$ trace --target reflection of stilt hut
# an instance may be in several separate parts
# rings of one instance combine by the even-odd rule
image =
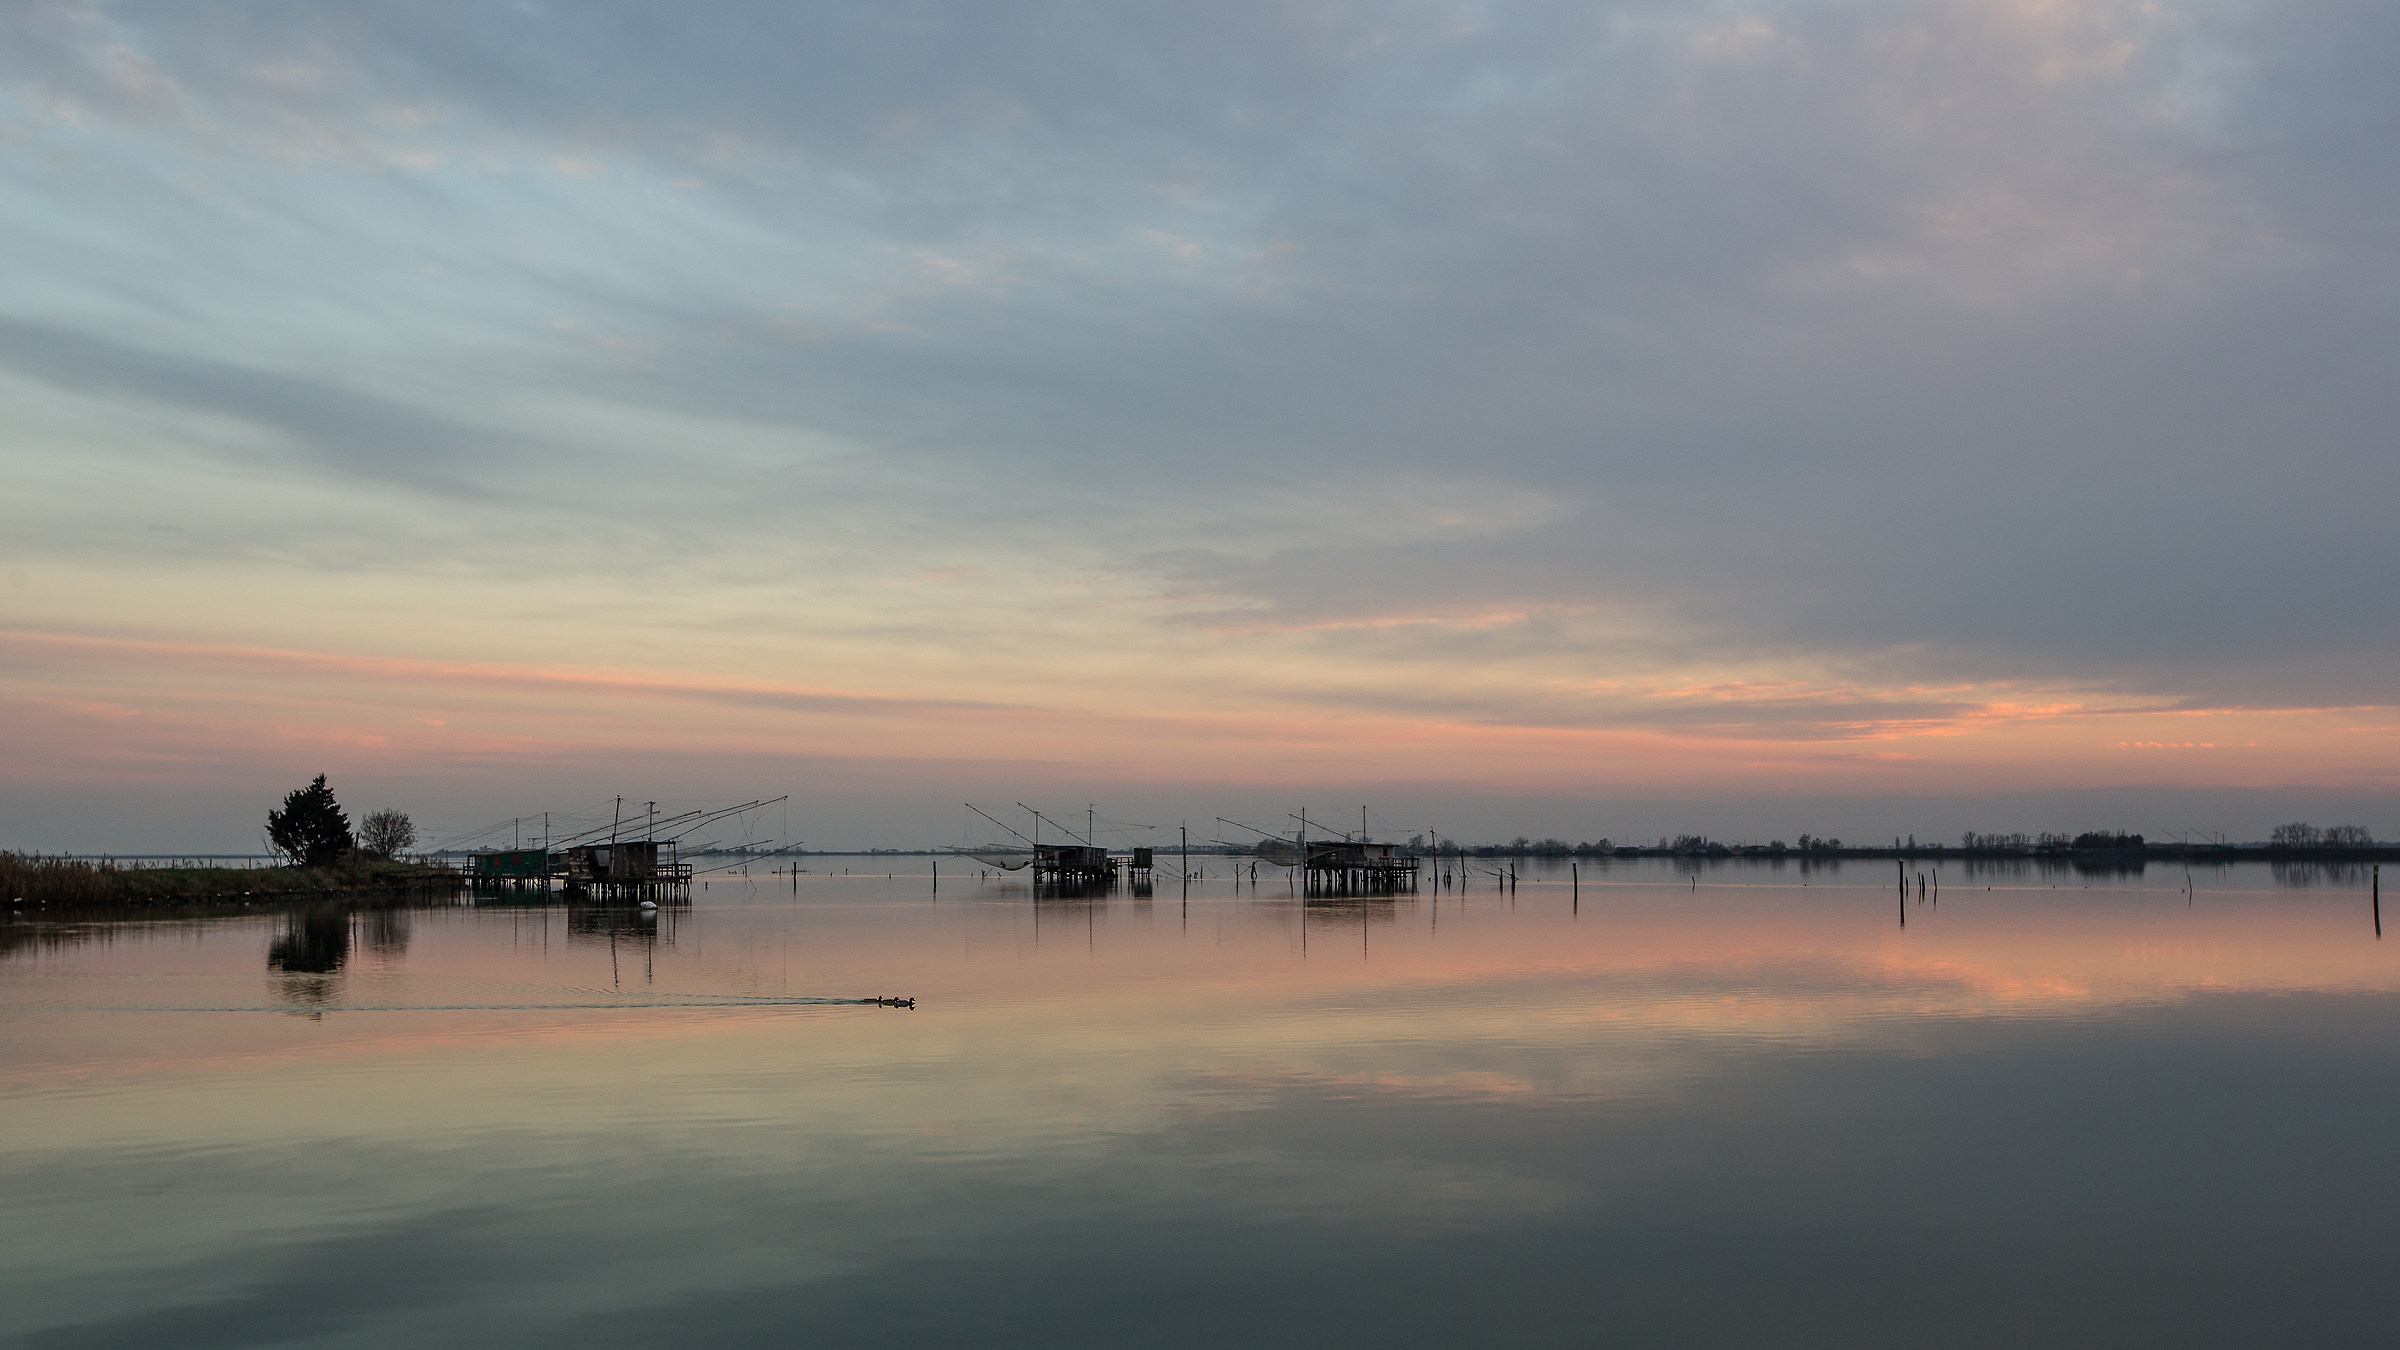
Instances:
[[[1308,844],[1305,866],[1305,890],[1313,894],[1389,894],[1416,889],[1419,860],[1413,856],[1399,855],[1395,844],[1341,841]]]
[[[650,911],[627,905],[589,902],[579,903],[570,900],[565,909],[567,935],[571,942],[595,939],[605,942],[623,942],[636,946],[647,947],[663,942],[673,946],[675,917],[684,907],[671,904]]]

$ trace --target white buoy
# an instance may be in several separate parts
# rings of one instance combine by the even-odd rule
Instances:
[[[658,908],[657,904],[653,901],[645,900],[640,903],[640,908],[647,910],[654,910]]]

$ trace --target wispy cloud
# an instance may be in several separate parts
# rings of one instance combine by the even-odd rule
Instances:
[[[1103,15],[1035,3],[571,8],[41,0],[0,13],[0,245],[15,263],[0,315],[1,622],[22,632],[114,634],[125,669],[202,674],[217,704],[176,714],[251,726],[236,689],[385,691],[306,725],[421,748],[443,697],[568,702],[592,714],[477,728],[489,745],[616,744],[644,719],[733,741],[741,712],[782,729],[849,721],[844,753],[1021,755],[1131,778],[1243,771],[1227,737],[1390,782],[1473,748],[1488,782],[1674,784],[1766,773],[1846,785],[2082,783],[2142,760],[2178,781],[2367,781],[2400,669],[2390,355],[2400,23],[2374,5],[1871,0],[1727,8],[1521,0],[1457,11],[1251,4]],[[138,746],[167,703],[75,692],[15,666],[0,691]],[[2171,731],[2202,713],[2243,731]]]

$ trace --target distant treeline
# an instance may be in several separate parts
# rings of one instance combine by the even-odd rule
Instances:
[[[1655,843],[1577,842],[1521,836],[1507,843],[1463,844],[1454,840],[1412,835],[1406,848],[1445,856],[1590,858],[1595,857],[1713,857],[1884,858],[1930,856],[2014,857],[2109,853],[2177,856],[2204,855],[2275,857],[2400,852],[2400,845],[2379,844],[2365,827],[2351,825],[2323,828],[2298,823],[2277,827],[2266,844],[2195,843],[2148,840],[2141,832],[2094,830],[2077,833],[1963,833],[1957,845],[1898,836],[1889,845],[1846,843],[1841,839],[1802,833],[1794,842],[1730,843],[1695,834],[1660,837]]]
[[[2046,833],[2031,835],[2022,832],[2006,834],[1963,832],[1960,847],[1965,850],[2008,851],[2012,852],[2105,849],[2120,850],[2145,848],[2145,837],[2139,833],[2091,831],[2071,836],[2063,833]]]
[[[2154,841],[2137,832],[2098,830],[2079,833],[1964,833],[1958,843],[1924,842],[1905,835],[1887,844],[1846,843],[1841,838],[1803,833],[1793,841],[1731,843],[1696,834],[1664,836],[1651,843],[1620,843],[1608,838],[1580,842],[1519,836],[1505,843],[1473,842],[1415,834],[1396,846],[1415,856],[1494,858],[1782,857],[1804,859],[1921,857],[2024,857],[2123,852],[2151,856],[2236,856],[2271,857],[2354,855],[2382,852],[2400,855],[2400,844],[2378,844],[2364,827],[2278,826],[2272,842],[2243,844]],[[952,848],[849,848],[754,850],[730,848],[690,851],[685,856],[828,857],[859,856],[949,858],[958,853]],[[1245,846],[1212,841],[1189,846],[1192,856],[1252,856]],[[1162,859],[1177,854],[1173,845],[1153,850]]]

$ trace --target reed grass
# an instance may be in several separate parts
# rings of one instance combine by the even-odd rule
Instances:
[[[0,902],[18,910],[189,900],[285,897],[396,890],[418,887],[447,888],[457,885],[458,874],[448,868],[418,863],[352,860],[326,867],[129,867],[106,861],[0,851]]]

